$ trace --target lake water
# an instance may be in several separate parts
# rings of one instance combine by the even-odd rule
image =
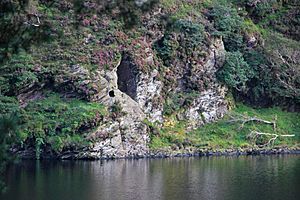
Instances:
[[[284,156],[263,156],[217,157],[162,159],[123,160],[105,161],[43,161],[39,162],[27,161],[11,166],[6,173],[6,178],[9,188],[5,195],[0,196],[0,200],[118,200],[154,200],[158,199],[167,200],[182,200],[186,199],[211,200],[300,200],[300,155],[286,155]]]

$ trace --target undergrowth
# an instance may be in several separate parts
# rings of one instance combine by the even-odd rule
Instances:
[[[12,98],[1,96],[0,107],[4,108],[4,104],[6,107],[4,112],[0,114],[5,115],[11,113],[16,113],[19,117],[17,136],[18,144],[30,146],[34,147],[36,150],[36,157],[39,158],[39,154],[41,153],[42,149],[48,146],[57,153],[61,152],[64,149],[76,149],[88,145],[88,141],[84,138],[92,129],[100,124],[107,112],[104,106],[98,103],[92,103],[74,99],[66,99],[54,93],[46,93],[45,97],[39,100],[32,101],[24,108],[20,108],[17,101]]]

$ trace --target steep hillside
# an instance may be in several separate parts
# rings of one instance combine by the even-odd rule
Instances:
[[[300,120],[300,70],[299,11],[300,5],[298,1],[281,0],[246,0],[242,1],[228,0],[195,0],[187,1],[171,0],[117,1],[77,0],[8,0],[0,3],[0,71],[0,113],[3,120],[17,116],[18,131],[11,145],[11,151],[23,157],[97,158],[138,157],[154,155],[161,150],[171,152],[195,152],[200,150],[264,148],[278,146],[298,148]],[[240,128],[240,121],[253,117],[259,118]],[[255,132],[279,135],[273,140],[273,135],[258,135],[254,137],[248,135]],[[234,125],[227,123],[233,116],[236,120]],[[280,135],[295,135],[290,137],[281,137]]]

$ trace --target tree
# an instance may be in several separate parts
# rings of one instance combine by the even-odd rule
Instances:
[[[219,79],[230,87],[236,89],[237,91],[244,92],[244,94],[247,90],[247,81],[254,77],[255,73],[254,69],[249,66],[247,62],[244,59],[242,53],[238,52],[227,52],[226,59],[225,63],[223,67],[218,73],[218,77]]]

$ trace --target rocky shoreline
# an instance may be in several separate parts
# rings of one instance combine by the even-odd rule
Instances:
[[[145,154],[133,154],[128,156],[120,157],[112,155],[110,156],[101,156],[100,152],[86,151],[66,151],[60,154],[58,154],[47,152],[41,154],[39,159],[47,159],[70,160],[102,160],[125,159],[132,159],[155,158],[164,158],[187,157],[200,157],[223,156],[245,156],[268,155],[272,155],[295,154],[300,154],[300,149],[298,148],[276,147],[277,148],[259,148],[237,149],[214,150],[200,149],[196,149],[192,150],[190,149],[186,149],[182,151],[170,151],[169,149],[161,150],[152,150]],[[21,159],[35,159],[35,153],[33,149],[30,150],[20,151],[13,153]]]

